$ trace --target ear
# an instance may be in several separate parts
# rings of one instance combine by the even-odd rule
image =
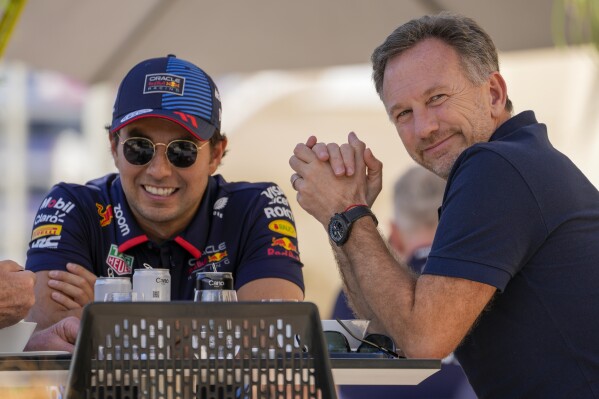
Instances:
[[[117,164],[117,159],[118,155],[117,150],[118,140],[114,140],[114,135],[116,135],[116,133],[108,133],[107,137],[108,137],[109,142],[114,164],[118,167]]]
[[[225,152],[228,142],[227,138],[225,138],[218,142],[215,146],[211,148],[211,158],[209,166],[210,175],[214,174],[220,164]]]
[[[490,101],[491,113],[493,117],[498,118],[505,113],[505,107],[507,100],[507,87],[505,81],[502,76],[499,72],[493,72],[489,78],[489,83]]]

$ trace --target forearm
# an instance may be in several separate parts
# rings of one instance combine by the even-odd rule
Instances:
[[[402,267],[390,253],[384,241],[369,218],[363,218],[355,223],[349,240],[339,251],[351,267],[354,289],[361,294],[358,299],[371,311],[371,317],[385,331],[394,338],[399,347],[403,348],[409,345],[411,338],[415,297],[416,277],[406,267]]]
[[[343,289],[345,293],[349,306],[358,318],[370,320],[369,329],[370,332],[383,332],[384,328],[378,320],[376,315],[365,300],[360,287],[352,270],[352,268],[349,260],[340,247],[331,242],[331,244],[335,257],[343,284]]]
[[[36,272],[35,295],[35,304],[31,309],[26,319],[37,323],[36,330],[41,330],[47,328],[65,318],[70,316],[74,316],[80,319],[82,310],[81,308],[75,309],[69,309],[53,300],[51,296],[53,292],[58,292],[49,288],[48,283],[48,271]]]
[[[261,279],[254,280],[240,287],[237,293],[238,299],[240,301],[257,301],[271,299],[292,300],[303,301],[304,297],[303,293],[300,287],[290,281],[279,278],[263,278]]]
[[[388,332],[408,357],[444,358],[457,347],[474,323],[496,291],[495,287],[471,280],[425,274],[417,278],[407,268],[398,264],[389,253],[373,222],[365,217],[356,222],[349,240],[342,248],[350,263],[364,299]]]

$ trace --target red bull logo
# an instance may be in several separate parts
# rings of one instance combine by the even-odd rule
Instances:
[[[149,93],[170,93],[179,95],[183,95],[183,89],[185,81],[185,78],[176,75],[165,73],[159,73],[155,74],[150,74],[146,75],[144,85],[144,94]]]
[[[274,238],[273,236],[271,246],[279,246],[289,251],[297,252],[297,246],[293,244],[293,243],[289,238],[285,237],[279,238]]]
[[[223,252],[219,252],[209,255],[208,256],[208,262],[211,263],[219,262],[220,261],[227,256],[227,251],[221,251]]]
[[[102,204],[96,203],[97,210],[100,217],[100,224],[103,228],[104,227],[108,226],[111,222],[113,215],[112,205],[108,205],[105,210]]]

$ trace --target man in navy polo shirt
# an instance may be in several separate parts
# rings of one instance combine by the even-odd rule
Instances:
[[[304,287],[294,220],[287,200],[281,189],[274,183],[228,183],[219,175],[214,175],[225,153],[227,138],[220,132],[221,106],[218,90],[211,78],[195,64],[170,56],[142,61],[126,75],[119,88],[109,131],[109,144],[119,174],[110,174],[82,185],[61,183],[53,187],[42,203],[34,221],[26,268],[36,272],[36,303],[28,317],[43,327],[70,315],[80,316],[82,306],[93,300],[93,290],[96,277],[110,275],[131,277],[134,269],[149,265],[154,268],[167,268],[171,273],[171,300],[193,300],[194,274],[199,271],[232,271],[239,300],[256,300],[274,298],[302,300]]]
[[[472,19],[446,12],[413,20],[397,28],[372,54],[374,84],[407,152],[417,162],[447,180],[437,231],[423,273],[416,277],[405,264],[395,261],[377,230],[371,207],[382,186],[382,164],[353,132],[344,145],[317,143],[315,136],[296,146],[290,163],[295,172],[292,178],[300,205],[328,229],[353,310],[389,334],[408,357],[443,358],[453,350],[479,398],[599,398],[599,316],[599,192],[570,159],[550,145],[546,126],[537,121],[532,110],[513,115],[505,81],[500,73],[496,48],[487,33]]]

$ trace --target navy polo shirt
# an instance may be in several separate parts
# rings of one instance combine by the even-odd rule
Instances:
[[[275,183],[228,183],[219,175],[210,177],[199,208],[192,221],[183,232],[160,245],[150,241],[138,225],[127,203],[118,174],[110,174],[82,185],[61,183],[53,187],[42,203],[35,218],[27,257],[26,268],[33,271],[50,270],[65,270],[68,262],[80,264],[98,276],[132,276],[133,269],[143,268],[145,263],[155,268],[168,268],[171,276],[171,300],[192,300],[194,287],[193,274],[198,271],[224,271],[233,273],[236,289],[251,281],[262,278],[281,278],[291,281],[304,290],[302,270],[293,215],[283,191]]]
[[[423,273],[468,279],[496,287],[498,291],[455,353],[478,396],[484,398],[599,398],[599,316],[599,192],[570,160],[551,145],[544,125],[537,122],[533,112],[527,111],[511,118],[498,128],[489,141],[471,146],[459,156],[449,176],[435,239]]]

